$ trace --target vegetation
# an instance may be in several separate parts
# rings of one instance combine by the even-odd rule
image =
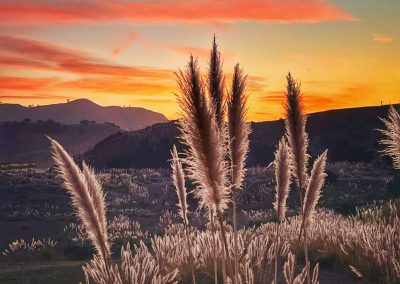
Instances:
[[[219,54],[214,40],[206,81],[202,76],[196,60],[191,56],[187,69],[178,73],[179,92],[177,96],[183,117],[179,122],[181,150],[172,149],[171,171],[154,170],[130,171],[112,170],[97,174],[83,161],[81,169],[57,141],[49,138],[56,171],[71,197],[74,210],[81,224],[67,226],[65,230],[72,243],[92,246],[96,255],[82,267],[86,283],[219,283],[319,283],[320,268],[340,269],[352,273],[354,277],[373,283],[400,283],[400,225],[396,201],[375,207],[358,209],[357,214],[347,217],[326,209],[317,208],[325,183],[332,184],[325,176],[328,171],[336,176],[353,175],[366,170],[363,166],[327,164],[328,155],[326,150],[315,159],[309,172],[308,135],[306,128],[307,117],[303,108],[299,85],[289,73],[287,77],[285,132],[276,149],[274,161],[270,167],[246,169],[245,164],[249,146],[250,127],[246,121],[247,97],[245,92],[246,78],[238,65],[234,68],[232,84],[229,94],[225,94],[225,79]],[[167,189],[150,203],[152,181],[162,179],[171,173],[176,195],[178,214],[166,210],[159,220],[163,232],[144,232],[139,224],[128,215],[151,215],[150,209],[162,206],[174,206]],[[400,133],[400,114],[392,107],[383,134],[387,136],[383,143],[389,148],[383,153],[390,156],[398,168]],[[237,209],[240,204],[245,212],[244,217],[256,222],[258,226],[239,226]],[[275,211],[259,210],[245,210],[254,200],[272,206]],[[120,187],[124,188],[124,197],[106,196],[103,187]],[[197,203],[190,200],[191,191],[197,199],[198,209],[191,208]],[[114,249],[120,245],[120,260]],[[292,182],[297,188],[293,199]],[[267,182],[260,185],[259,178]],[[114,218],[107,219],[112,213]]]

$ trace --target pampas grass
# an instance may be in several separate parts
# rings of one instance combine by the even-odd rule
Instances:
[[[279,143],[277,149],[275,153],[275,159],[274,163],[275,167],[276,189],[274,207],[277,213],[276,234],[275,262],[275,278],[274,283],[277,283],[278,267],[278,254],[279,244],[280,224],[285,218],[286,206],[286,202],[289,192],[290,180],[291,174],[289,160],[289,151],[288,146],[284,138],[282,138]]]
[[[179,213],[185,225],[188,225],[188,221],[187,214],[188,210],[187,199],[187,194],[185,184],[185,179],[184,174],[180,160],[177,151],[175,144],[171,152],[172,158],[171,162],[172,174],[172,179],[177,193],[178,199]]]
[[[286,206],[286,201],[289,194],[289,190],[291,173],[289,161],[289,150],[288,145],[284,138],[282,138],[279,143],[277,149],[275,153],[275,162],[274,160],[275,170],[276,186],[274,207],[277,213],[278,223],[284,221],[287,207]]]
[[[285,135],[289,145],[291,170],[292,174],[295,178],[299,191],[300,207],[303,223],[300,229],[299,238],[300,239],[303,231],[304,241],[304,250],[307,272],[307,283],[310,284],[312,279],[311,278],[309,267],[307,241],[307,225],[318,201],[325,176],[326,150],[314,163],[310,178],[307,171],[309,156],[307,152],[308,144],[308,135],[306,131],[306,123],[307,119],[304,110],[300,88],[300,83],[296,82],[290,73],[287,76],[287,81],[286,100],[284,105],[286,118],[285,119]]]
[[[65,187],[70,194],[72,199],[72,204],[76,211],[79,219],[85,227],[86,231],[98,254],[105,263],[110,259],[110,247],[107,236],[107,230],[105,218],[105,207],[104,196],[100,187],[92,171],[84,165],[84,174],[76,165],[71,157],[57,141],[50,138],[53,159],[56,169],[63,181]]]
[[[287,81],[286,100],[284,105],[285,111],[285,126],[286,136],[291,152],[291,162],[293,169],[292,171],[296,181],[299,191],[301,207],[304,193],[307,186],[308,175],[307,172],[307,168],[309,156],[307,152],[308,144],[308,135],[306,132],[306,124],[307,118],[304,112],[304,108],[302,102],[300,90],[300,83],[296,82],[290,73],[287,76]]]
[[[92,168],[90,168],[84,161],[82,164],[82,171],[87,183],[87,187],[89,192],[93,199],[93,205],[98,214],[99,224],[101,228],[104,239],[108,239],[107,229],[106,212],[106,207],[105,196],[103,192],[102,187],[97,178]]]
[[[274,206],[277,213],[277,224],[266,224],[257,229],[253,228],[237,230],[236,210],[238,194],[242,187],[246,170],[245,163],[249,149],[250,126],[247,122],[247,96],[245,90],[247,78],[238,64],[234,69],[232,85],[225,102],[224,91],[225,83],[220,55],[214,36],[208,73],[203,80],[196,60],[191,55],[187,68],[177,73],[178,90],[177,101],[181,109],[179,124],[180,134],[179,138],[185,149],[181,156],[174,145],[171,154],[172,179],[178,198],[179,214],[184,224],[173,224],[163,237],[154,236],[151,240],[151,251],[142,243],[134,248],[135,256],[128,245],[122,249],[120,262],[112,264],[107,226],[105,196],[93,170],[83,162],[81,171],[60,144],[50,138],[55,165],[71,197],[76,212],[96,249],[97,254],[84,268],[87,283],[93,280],[97,283],[168,283],[189,279],[189,271],[195,284],[196,269],[206,273],[218,281],[218,263],[221,269],[224,283],[254,283],[260,281],[278,281],[278,258],[287,257],[289,250],[300,246],[297,240],[299,228],[303,228],[306,265],[300,274],[295,276],[295,257],[290,253],[284,267],[284,273],[287,283],[303,283],[306,279],[309,284],[318,282],[318,263],[311,276],[308,255],[308,236],[313,242],[314,233],[328,228],[312,228],[311,223],[325,178],[326,151],[315,160],[310,175],[307,171],[309,157],[307,152],[308,138],[306,131],[306,117],[301,100],[300,86],[289,73],[285,107],[285,136],[280,140],[275,155],[276,192]],[[212,230],[201,231],[189,226],[187,196],[185,175],[195,183],[194,195],[199,199],[199,207],[204,208],[209,216]],[[300,217],[294,217],[285,223],[286,205],[292,174],[296,181],[300,195]],[[223,215],[232,200],[233,232],[226,230]],[[391,269],[397,269],[399,263],[392,260]]]
[[[379,131],[386,137],[379,142],[387,147],[381,152],[385,155],[391,157],[393,161],[393,164],[396,169],[400,169],[400,113],[392,104],[389,108],[388,118],[384,119],[381,119],[384,124],[386,128]]]
[[[56,169],[63,181],[64,186],[71,195],[73,206],[80,220],[84,226],[88,236],[95,248],[97,253],[92,260],[83,267],[86,283],[89,284],[92,279],[95,283],[108,284],[139,283],[145,284],[150,283],[158,283],[163,284],[172,283],[176,283],[178,272],[176,268],[166,271],[162,269],[157,261],[148,251],[145,245],[141,242],[140,247],[135,247],[136,253],[134,258],[128,244],[126,248],[122,247],[122,260],[120,265],[111,263],[110,245],[107,232],[106,209],[106,205],[102,188],[92,169],[83,162],[83,171],[80,170],[71,157],[57,141],[49,138],[51,145],[53,158]]]
[[[327,149],[316,159],[313,165],[304,200],[303,213],[303,220],[305,227],[310,222],[318,201],[321,195],[321,189],[324,183],[325,177],[326,177],[325,170],[327,155]]]
[[[210,52],[209,67],[207,81],[208,90],[211,101],[214,105],[216,118],[217,123],[220,128],[223,127],[224,120],[225,116],[225,105],[224,90],[225,78],[223,74],[221,57],[218,48],[215,35],[214,34],[213,44],[212,48]]]
[[[187,146],[186,155],[183,161],[187,166],[188,175],[196,184],[195,196],[200,200],[200,205],[207,209],[211,207],[217,214],[222,213],[228,206],[229,199],[228,198],[229,193],[227,185],[228,169],[225,159],[225,142],[222,134],[218,127],[213,104],[208,101],[206,97],[203,83],[198,66],[197,60],[191,57],[187,68],[184,72],[180,71],[178,75],[178,82],[180,89],[180,93],[177,98],[183,117],[179,122],[181,134],[180,135],[180,141]]]
[[[228,98],[227,106],[228,112],[229,155],[231,163],[231,172],[232,200],[233,207],[232,210],[235,241],[235,268],[234,283],[238,283],[238,266],[237,225],[236,206],[237,208],[237,191],[241,189],[245,173],[245,162],[249,148],[249,141],[248,137],[250,132],[250,127],[246,120],[247,120],[247,96],[245,93],[245,89],[247,76],[243,76],[243,72],[237,63],[234,69],[234,73],[232,83],[232,88]]]
[[[310,278],[310,266],[308,252],[308,239],[307,241],[308,234],[308,227],[312,217],[321,194],[321,189],[324,183],[325,177],[326,176],[325,171],[327,151],[325,151],[315,160],[308,183],[307,189],[306,190],[302,212],[302,225],[300,230],[300,234],[299,238],[301,238],[301,233],[303,228],[304,246],[304,251],[307,270],[307,283],[315,283]]]
[[[293,284],[304,283],[306,276],[306,268],[303,268],[299,275],[295,276],[295,269],[296,265],[295,256],[291,253],[289,253],[287,262],[285,262],[284,267],[284,276],[287,284]],[[276,280],[274,284],[277,284]]]
[[[177,193],[179,204],[178,202],[179,210],[179,214],[183,220],[184,226],[184,232],[186,239],[187,244],[189,253],[189,260],[192,272],[192,280],[194,284],[196,283],[195,275],[193,265],[194,260],[192,250],[188,233],[188,221],[187,214],[188,210],[187,201],[187,195],[185,185],[185,181],[184,174],[175,144],[171,152],[172,158],[171,166],[172,170],[172,179]]]
[[[241,188],[245,174],[245,164],[249,148],[249,141],[248,137],[250,133],[250,126],[247,122],[247,100],[248,98],[245,91],[247,76],[244,75],[242,70],[237,63],[234,69],[232,84],[232,88],[228,98],[227,106],[228,112],[228,122],[229,144],[229,152],[231,163],[231,172],[232,188],[235,192]]]
[[[191,56],[187,69],[184,72],[180,71],[178,75],[178,84],[180,88],[180,93],[178,96],[178,101],[183,117],[179,122],[180,128],[180,141],[187,146],[186,155],[183,161],[187,166],[188,176],[193,180],[196,185],[194,193],[200,202],[200,206],[208,210],[217,216],[221,228],[220,232],[224,245],[224,256],[228,255],[228,249],[225,230],[223,223],[223,213],[228,206],[229,201],[228,174],[228,167],[225,159],[226,155],[226,140],[223,131],[218,125],[214,103],[206,98],[204,86],[196,60]],[[223,260],[223,272],[225,281],[225,263]]]

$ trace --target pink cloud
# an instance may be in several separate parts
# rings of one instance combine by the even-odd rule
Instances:
[[[37,23],[75,23],[109,21],[121,21],[161,23],[166,22],[202,23],[248,21],[306,22],[316,22],[338,20],[355,20],[353,16],[325,0],[292,0],[288,1],[272,0],[234,0],[230,1],[214,0],[200,0],[180,1],[176,0],[154,1],[137,1],[133,2],[117,0],[103,1],[86,0],[82,1],[35,1],[23,1],[19,2],[7,1],[0,4],[0,17],[4,22]]]
[[[123,76],[159,79],[169,79],[173,78],[172,71],[168,70],[153,68],[124,66],[111,63],[106,60],[96,58],[84,52],[78,50],[72,49],[46,42],[10,36],[0,36],[0,65],[11,66],[23,68],[37,69],[66,72],[89,75]]]
[[[0,76],[0,90],[12,90],[16,91],[20,90],[25,91],[35,91],[45,89],[50,87],[54,85],[57,81],[57,79],[53,78],[35,78],[13,77],[8,77]]]
[[[151,40],[145,38],[138,33],[133,32],[128,35],[126,39],[116,44],[112,51],[113,56],[119,54],[131,46],[136,43],[146,47],[164,49],[170,50],[177,53],[188,55],[192,54],[195,56],[206,58],[210,55],[210,49],[206,48],[188,46],[186,45],[167,43]]]

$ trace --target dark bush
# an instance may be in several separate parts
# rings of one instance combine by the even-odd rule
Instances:
[[[400,198],[400,172],[396,172],[396,173],[393,179],[388,183],[388,187],[387,191],[389,198]]]
[[[94,248],[91,246],[82,246],[73,245],[69,246],[66,246],[64,250],[64,256],[69,260],[84,260],[91,259],[93,255],[95,252]]]

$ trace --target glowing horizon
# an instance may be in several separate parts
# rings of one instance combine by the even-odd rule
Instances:
[[[289,70],[297,80],[301,81],[305,107],[308,113],[332,109],[378,105],[400,102],[400,44],[396,36],[400,35],[400,21],[396,13],[400,8],[400,3],[395,0],[376,1],[367,0],[360,4],[353,0],[289,0],[285,1],[269,0],[236,0],[231,2],[200,0],[181,1],[175,0],[144,1],[114,0],[105,2],[92,0],[76,1],[0,1],[0,16],[3,20],[0,24],[0,102],[5,103],[16,103],[24,105],[41,105],[64,102],[81,98],[86,98],[100,105],[113,105],[142,107],[162,113],[169,119],[176,119],[178,110],[174,95],[178,91],[173,72],[184,68],[190,55],[198,56],[202,71],[206,71],[209,51],[213,35],[216,34],[228,82],[234,66],[238,61],[248,75],[249,111],[249,120],[256,121],[280,119],[282,113],[282,103],[285,87],[285,76]]]

